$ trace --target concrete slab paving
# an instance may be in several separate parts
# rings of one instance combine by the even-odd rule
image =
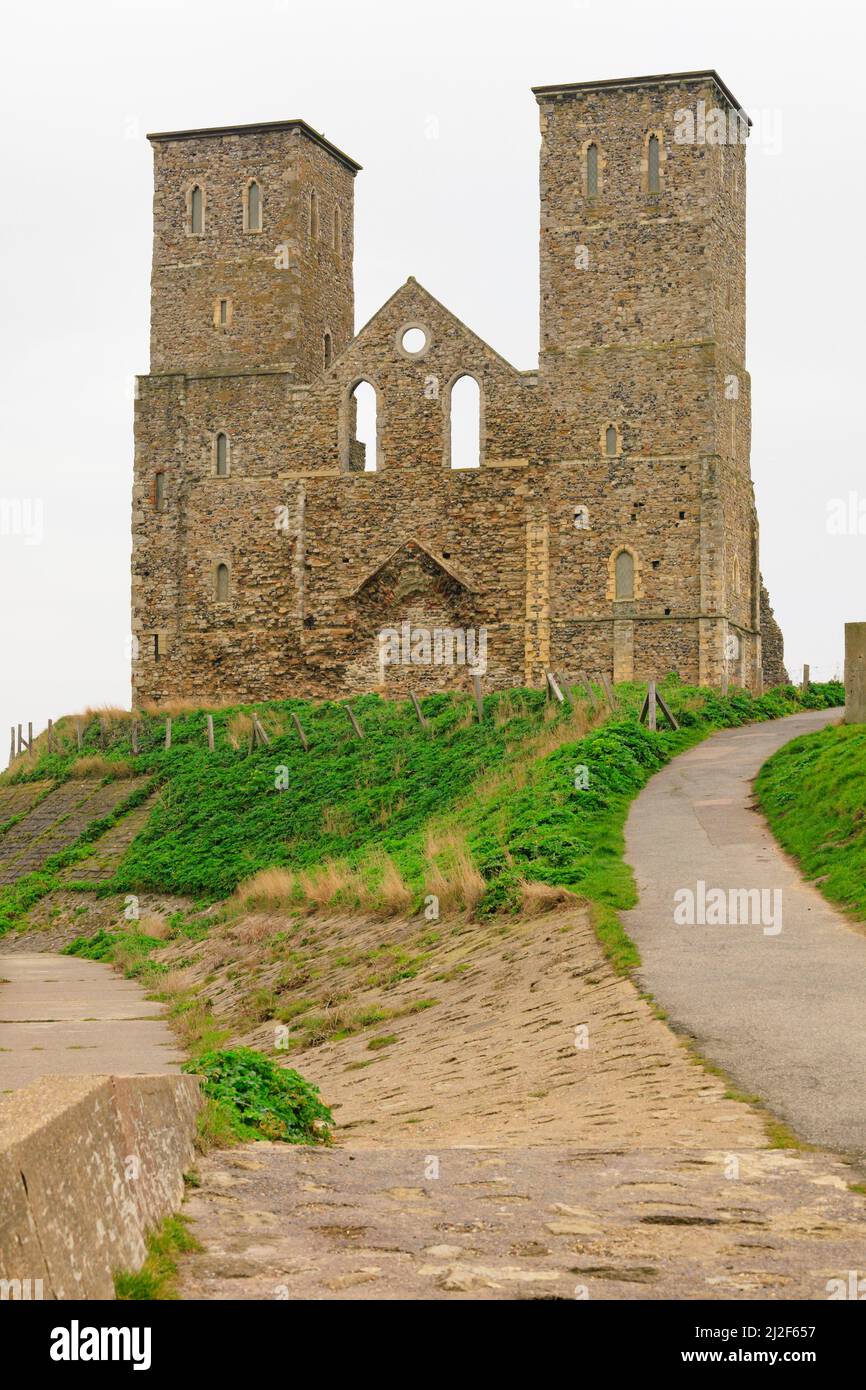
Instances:
[[[176,1071],[184,1060],[159,1003],[146,999],[140,985],[117,974],[105,963],[45,953],[0,953],[0,1092],[26,1086],[44,1075],[77,1075],[95,1073],[150,1074]]]
[[[633,804],[626,828],[626,857],[635,873],[640,903],[622,919],[643,957],[638,979],[667,1012],[672,1025],[693,1035],[704,1054],[726,1071],[745,1092],[758,1095],[805,1140],[860,1156],[866,1153],[866,931],[828,904],[780,849],[762,816],[753,807],[752,780],[765,760],[791,739],[841,719],[842,710],[810,712],[717,734],[678,758],[654,777]],[[724,890],[726,906],[731,904],[730,890],[767,890],[758,913],[754,893],[745,912],[745,898],[736,899],[738,923],[714,924],[712,911],[700,912],[701,885]],[[678,925],[674,913],[686,888],[694,894],[695,917],[711,918]]]

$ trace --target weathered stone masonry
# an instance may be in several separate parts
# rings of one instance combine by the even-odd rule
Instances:
[[[539,682],[545,669],[643,679],[675,670],[687,681],[718,684],[723,673],[755,690],[763,679],[761,625],[772,620],[761,594],[757,523],[749,465],[749,378],[745,368],[745,144],[683,139],[684,112],[739,110],[715,72],[536,88],[541,120],[541,353],[537,370],[517,371],[411,278],[356,336],[353,332],[353,183],[360,166],[301,121],[150,136],[155,156],[151,374],[138,380],[133,517],[133,682],[136,702],[435,688],[466,682],[465,667],[381,665],[380,633],[389,627],[487,629],[487,680],[494,686]],[[450,388],[467,374],[481,387],[481,448],[478,468],[450,467]],[[365,472],[355,437],[354,389],[363,380],[375,388],[378,406],[377,468]],[[421,353],[406,352],[402,335],[414,325],[426,335]],[[780,635],[773,624],[771,676],[783,670]]]

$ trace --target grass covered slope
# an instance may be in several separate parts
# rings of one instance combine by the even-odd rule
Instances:
[[[203,711],[175,713],[171,749],[164,749],[162,725],[155,719],[140,732],[140,751],[133,756],[128,724],[120,721],[98,756],[103,776],[116,765],[160,788],[155,810],[100,893],[160,891],[213,902],[247,883],[250,899],[295,906],[367,908],[385,912],[420,911],[427,895],[436,894],[442,911],[468,909],[481,916],[517,905],[528,880],[570,890],[610,909],[630,907],[635,899],[631,876],[622,858],[624,821],[630,801],[659,766],[715,729],[841,703],[841,686],[779,687],[758,698],[737,690],[724,699],[712,690],[684,686],[673,676],[661,687],[682,728],[651,732],[636,719],[646,688],[638,684],[619,686],[617,714],[596,713],[585,698],[563,708],[546,703],[543,692],[525,689],[487,695],[480,725],[470,696],[455,693],[427,696],[421,702],[427,728],[421,728],[410,704],[367,695],[350,702],[365,736],[356,737],[343,703],[291,701],[215,711],[216,750],[208,752]],[[62,779],[74,775],[81,758],[57,723],[58,750],[16,763],[11,780]],[[8,925],[52,885],[50,872],[0,891],[0,922]],[[269,734],[270,744],[250,749],[249,736],[253,711]],[[305,753],[291,721],[298,715],[310,741]],[[95,759],[96,734],[89,730],[81,756]]]
[[[825,897],[866,922],[866,725],[837,725],[797,739],[781,748],[761,769],[755,784],[759,804],[781,846],[796,858],[805,877],[816,884]]]

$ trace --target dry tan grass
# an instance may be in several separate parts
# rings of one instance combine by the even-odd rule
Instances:
[[[365,906],[375,906],[385,916],[401,915],[409,910],[413,900],[413,895],[404,880],[392,858],[387,855],[382,855],[377,862],[381,865],[381,875],[371,903],[369,890],[365,887],[362,900]]]
[[[535,881],[521,880],[519,885],[521,898],[521,906],[524,917],[533,917],[570,904],[577,906],[583,902],[577,895],[562,887]]]
[[[184,994],[194,984],[194,972],[188,968],[176,968],[171,970],[166,974],[160,977],[158,987],[160,995],[170,999]]]
[[[425,875],[425,893],[438,897],[440,912],[446,913],[462,909],[472,912],[482,898],[486,887],[485,881],[472,860],[465,833],[454,829],[443,832],[432,831],[428,833],[425,850],[427,863]]]
[[[230,744],[236,749],[248,746],[253,732],[252,716],[244,712],[237,712],[229,717],[225,725],[226,736]]]
[[[360,876],[345,863],[331,859],[327,859],[312,869],[299,872],[297,877],[299,886],[304,895],[309,910],[331,912],[337,908],[341,910],[347,906],[355,905],[362,901],[364,886]]]
[[[143,914],[138,921],[138,928],[142,934],[160,940],[168,939],[170,935],[170,927],[165,914],[153,912]]]
[[[98,755],[88,755],[75,760],[69,770],[70,777],[74,779],[101,779],[106,777],[119,778],[133,777],[134,772],[130,764],[122,761],[113,761]]]
[[[298,896],[299,890],[296,875],[291,871],[277,866],[260,871],[240,884],[235,891],[235,898],[245,906],[250,908],[275,909],[287,908]]]
[[[283,919],[279,916],[258,915],[245,918],[233,929],[233,938],[246,945],[255,944],[266,940],[275,935],[283,924]]]
[[[59,720],[55,722],[55,728],[59,725],[65,726],[70,722],[73,726],[77,722],[84,724],[102,718],[106,724],[113,723],[123,723],[131,721],[135,715],[133,711],[113,706],[105,705],[93,707],[88,706],[82,712],[65,715]]]
[[[214,699],[203,697],[198,699],[189,698],[183,699],[175,698],[161,702],[148,701],[143,703],[135,713],[148,715],[159,718],[176,717],[200,711],[205,713],[223,709],[239,703],[235,698]]]

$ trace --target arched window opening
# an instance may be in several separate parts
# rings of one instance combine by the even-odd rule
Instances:
[[[165,500],[165,474],[162,470],[155,474],[154,499],[155,507],[158,512],[164,510]]]
[[[193,234],[201,234],[203,230],[203,193],[200,185],[194,185],[191,191],[190,200],[190,229]]]
[[[647,186],[649,194],[654,194],[660,192],[660,146],[658,137],[654,134],[649,136],[647,150]]]
[[[342,258],[342,215],[340,205],[335,205],[333,221],[333,247],[337,256]]]
[[[634,557],[628,550],[622,550],[616,555],[615,566],[615,593],[617,599],[634,599]]]
[[[615,425],[611,424],[607,426],[605,433],[605,452],[608,457],[615,457],[618,452],[618,432]]]
[[[598,195],[598,178],[599,170],[598,147],[594,142],[587,147],[586,156],[586,195],[592,197]]]
[[[223,432],[219,432],[216,437],[216,472],[218,476],[228,476],[229,454],[229,445],[227,435]]]
[[[376,471],[378,464],[378,439],[377,400],[375,388],[368,381],[361,381],[355,387],[349,400],[350,414],[350,426],[349,467],[355,471]]]
[[[259,184],[254,180],[249,184],[248,191],[247,211],[248,215],[247,223],[249,232],[256,232],[261,231],[262,224],[261,219],[261,192]]]
[[[588,506],[581,504],[574,507],[574,525],[575,529],[589,529],[589,515]]]
[[[330,367],[332,360],[332,338],[330,333],[326,332],[323,338],[323,362],[325,370]]]
[[[229,595],[229,571],[228,566],[224,563],[219,563],[216,569],[216,598],[218,602],[224,602],[228,601]]]
[[[319,205],[317,192],[313,189],[310,194],[309,217],[309,233],[311,241],[319,239]]]
[[[480,385],[474,377],[464,374],[453,383],[450,394],[450,465],[452,469],[479,468],[481,460],[481,432],[480,428],[481,402]]]

